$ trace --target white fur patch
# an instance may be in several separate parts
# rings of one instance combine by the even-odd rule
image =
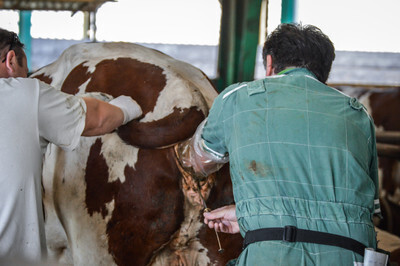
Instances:
[[[109,177],[108,182],[113,182],[119,179],[121,183],[124,183],[126,179],[124,174],[125,166],[127,165],[134,168],[136,161],[137,163],[138,153],[139,149],[133,146],[126,144],[121,140],[117,134],[113,133],[114,134],[107,134],[102,137],[103,146],[102,146],[101,153],[105,159],[109,170]]]

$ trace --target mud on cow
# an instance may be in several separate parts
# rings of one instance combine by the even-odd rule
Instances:
[[[139,103],[143,111],[143,116],[112,133],[99,137],[82,137],[78,148],[71,152],[64,151],[53,145],[48,146],[43,169],[44,205],[49,256],[59,262],[80,265],[222,265],[240,253],[242,240],[241,236],[220,234],[221,243],[226,252],[219,254],[215,233],[202,223],[202,206],[197,183],[176,164],[173,145],[190,137],[200,122],[205,118],[212,103],[217,94],[207,77],[199,70],[188,64],[174,59],[157,51],[134,44],[122,43],[92,43],[75,45],[65,51],[57,61],[41,69],[32,76],[46,82],[67,93],[97,97],[107,101],[119,95],[129,95]],[[215,208],[233,202],[227,165],[200,185],[200,190],[210,208]]]

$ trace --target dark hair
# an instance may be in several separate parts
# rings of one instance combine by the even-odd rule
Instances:
[[[17,34],[13,32],[0,28],[0,53],[2,62],[5,62],[3,61],[3,57],[7,56],[7,54],[11,49],[15,52],[18,62],[19,65],[22,66],[23,62],[24,53],[23,48],[24,48],[24,44],[20,42],[20,41]]]
[[[335,51],[334,46],[327,35],[326,35],[318,28],[311,25],[291,24],[280,24],[267,38],[264,44],[263,53],[264,66],[266,66],[266,56],[271,55],[273,61],[272,66],[275,70],[275,73],[278,73],[286,68],[290,66],[301,67],[306,68],[310,71],[315,74],[319,81],[324,83],[327,81],[335,55]]]

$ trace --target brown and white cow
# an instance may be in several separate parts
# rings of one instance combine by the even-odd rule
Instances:
[[[382,156],[379,159],[380,176],[381,186],[381,195],[383,207],[383,213],[385,217],[380,226],[385,229],[399,236],[400,236],[400,228],[398,225],[400,222],[400,159],[396,159]],[[369,90],[360,96],[360,101],[366,106],[374,120],[377,132],[384,131],[395,131],[400,132],[400,88],[392,88],[388,89],[381,89]]]
[[[192,136],[197,126],[206,116],[217,93],[207,77],[198,69],[186,63],[174,59],[155,50],[128,43],[88,43],[73,46],[65,51],[57,61],[41,69],[32,76],[42,80],[65,92],[80,95],[86,94],[106,100],[121,95],[129,95],[139,103],[143,111],[142,117],[123,126],[113,133],[98,137],[82,137],[78,148],[70,153],[50,144],[46,154],[43,168],[44,206],[45,210],[47,243],[50,257],[60,262],[81,265],[222,265],[240,254],[242,239],[239,234],[233,235],[219,234],[225,252],[220,255],[215,233],[202,223],[202,205],[197,189],[197,183],[189,176],[180,170],[175,160],[173,145]],[[227,165],[201,185],[201,192],[209,207],[214,208],[234,202]]]
[[[379,88],[351,87],[339,87],[340,90],[354,97],[359,98],[373,118],[376,128],[376,132],[393,131],[400,132],[400,88],[396,87],[383,89]],[[379,223],[380,227],[400,237],[400,227],[396,225],[400,224],[400,160],[396,159],[391,156],[389,157],[383,152],[378,152],[379,158],[379,171],[381,195],[380,194],[382,213],[384,217]]]

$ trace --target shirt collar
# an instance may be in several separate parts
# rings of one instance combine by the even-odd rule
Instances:
[[[288,68],[282,71],[275,75],[267,77],[268,78],[272,78],[276,77],[280,75],[302,75],[302,76],[306,75],[310,76],[315,79],[317,79],[315,75],[312,72],[305,68],[298,68],[294,67],[292,68]],[[237,87],[240,88],[244,86],[247,86],[247,91],[249,96],[259,93],[265,92],[266,88],[264,83],[265,79],[261,79],[249,83],[245,85]]]
[[[312,72],[305,68],[301,68],[291,67],[293,68],[288,68],[283,70],[276,75],[307,75],[311,76],[316,79],[316,77]]]

